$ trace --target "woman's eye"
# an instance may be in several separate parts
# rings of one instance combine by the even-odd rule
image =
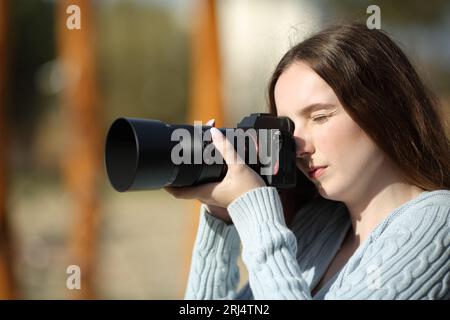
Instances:
[[[322,123],[328,120],[328,116],[324,115],[320,115],[312,117],[312,119],[313,121],[318,123]]]

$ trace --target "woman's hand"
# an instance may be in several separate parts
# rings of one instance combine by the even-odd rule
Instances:
[[[217,151],[219,151],[228,166],[228,170],[223,180],[219,182],[209,183],[191,187],[167,187],[164,189],[177,198],[184,199],[197,199],[208,206],[209,212],[226,222],[232,222],[225,208],[236,199],[245,193],[253,189],[267,185],[264,181],[258,174],[245,164],[242,160],[238,161],[239,157],[233,146],[223,135],[218,129],[212,127],[211,132],[213,143]],[[213,126],[213,119],[207,123]]]

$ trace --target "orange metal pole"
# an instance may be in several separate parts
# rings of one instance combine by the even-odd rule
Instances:
[[[217,127],[223,126],[224,119],[222,100],[220,66],[220,52],[217,29],[216,7],[214,0],[198,0],[197,6],[193,20],[193,25],[191,43],[191,67],[190,96],[188,118],[189,123],[193,124],[193,121],[202,121],[204,125],[207,120],[215,118]],[[187,236],[185,254],[185,265],[183,269],[183,278],[186,283],[190,265],[193,246],[197,229],[200,205],[199,201],[193,201],[190,205],[189,222],[187,228],[188,232]]]
[[[69,264],[79,265],[81,272],[81,290],[72,290],[71,298],[91,299],[95,297],[95,292],[92,281],[95,271],[96,244],[97,226],[100,210],[99,198],[100,194],[99,186],[103,178],[102,159],[102,152],[103,148],[102,135],[103,129],[100,115],[99,102],[96,79],[96,68],[93,37],[94,33],[93,17],[89,0],[63,0],[57,2],[57,15],[56,24],[59,58],[63,67],[65,86],[62,98],[63,113],[69,135],[66,151],[63,161],[63,176],[68,190],[73,200],[74,220],[72,226],[69,242],[71,257]],[[70,14],[66,12],[69,5],[76,5],[80,8],[81,18],[81,29],[75,29],[71,30],[66,27],[66,22]]]
[[[17,291],[13,271],[13,257],[12,242],[8,220],[7,209],[8,179],[7,175],[8,169],[8,133],[6,115],[6,92],[8,68],[8,59],[7,55],[8,49],[7,45],[8,23],[8,9],[6,0],[0,0],[0,299],[13,299],[17,298]]]

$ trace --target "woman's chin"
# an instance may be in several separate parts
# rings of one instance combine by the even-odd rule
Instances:
[[[317,188],[318,193],[324,198],[330,200],[336,201],[340,201],[342,194],[343,193],[339,191],[339,188],[337,188],[325,182],[316,181],[315,184]]]

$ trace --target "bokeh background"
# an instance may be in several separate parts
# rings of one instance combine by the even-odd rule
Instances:
[[[438,94],[448,109],[450,98],[450,2],[446,0],[410,1],[298,0],[55,0],[0,0],[0,299],[183,299],[198,220],[198,202],[174,199],[163,191],[116,193],[107,182],[103,165],[103,149],[106,130],[114,119],[121,116],[159,119],[171,123],[216,120],[218,126],[233,126],[245,115],[266,110],[266,88],[271,72],[282,55],[290,46],[331,23],[352,20],[364,22],[371,15],[366,12],[368,5],[378,5],[381,11],[381,28],[393,36],[410,58],[427,85]],[[81,267],[82,290],[70,290],[66,287],[67,267],[74,264]],[[67,30],[67,7],[74,4],[81,8],[81,30]],[[240,260],[241,285],[248,279],[245,268]]]

